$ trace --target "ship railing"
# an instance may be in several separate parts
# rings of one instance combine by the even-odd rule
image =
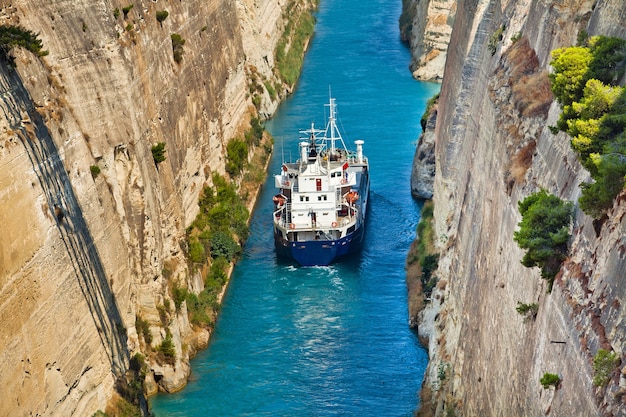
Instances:
[[[284,227],[288,227],[291,219],[291,203],[287,203],[282,206],[278,208],[274,211],[274,215],[278,222],[278,224]]]
[[[348,156],[347,161],[351,164],[355,164],[355,165],[359,164],[356,154],[352,154]],[[367,164],[368,162],[368,158],[365,156],[363,156],[362,159],[362,164]]]

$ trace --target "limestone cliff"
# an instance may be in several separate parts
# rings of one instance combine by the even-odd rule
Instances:
[[[409,43],[412,56],[410,67],[414,77],[419,80],[440,82],[442,79],[450,37],[456,13],[457,0],[403,0],[403,8],[400,25],[402,39]]]
[[[575,0],[549,1],[463,0],[458,2],[441,91],[435,133],[436,174],[434,183],[435,221],[435,241],[440,251],[438,283],[425,310],[420,313],[419,335],[429,338],[430,361],[423,390],[424,405],[419,415],[626,416],[625,326],[626,274],[626,194],[622,192],[602,225],[576,209],[568,258],[564,263],[550,294],[536,267],[528,269],[519,263],[524,254],[512,238],[521,217],[516,204],[539,187],[575,203],[580,195],[579,183],[590,178],[569,146],[570,138],[562,132],[554,136],[547,127],[555,124],[561,109],[552,99],[547,78],[551,51],[558,47],[575,45],[579,31],[626,38],[626,3],[620,0]],[[593,357],[600,348],[616,352],[621,361],[606,387],[593,386]],[[515,311],[518,302],[539,304],[536,319],[525,320]],[[543,389],[539,382],[544,373],[556,373],[563,379],[557,389]]]
[[[241,131],[256,110],[269,116],[289,87],[272,94],[257,84],[281,84],[274,71],[274,51],[286,24],[284,11],[295,2],[279,0],[210,0],[172,1],[136,0],[131,3],[114,0],[17,0],[0,2],[0,25],[17,25],[37,33],[49,54],[42,58],[22,49],[12,50],[13,64],[0,59],[0,360],[0,416],[51,415],[90,415],[106,406],[120,377],[128,370],[130,357],[142,350],[135,326],[137,316],[149,322],[156,346],[171,331],[177,353],[175,366],[153,365],[147,379],[170,391],[182,388],[189,372],[189,357],[208,340],[206,331],[193,331],[184,312],[176,312],[169,300],[172,278],[197,291],[203,287],[201,276],[188,270],[184,253],[185,230],[197,213],[199,192],[214,172],[224,173],[225,143]],[[161,141],[166,144],[166,160],[156,165],[150,148]],[[182,50],[178,58],[173,55],[172,33],[180,35]],[[157,12],[167,10],[167,18],[156,20]],[[252,103],[252,92],[262,97]]]
[[[411,192],[414,197],[420,199],[432,199],[435,173],[435,131],[437,115],[437,105],[435,104],[427,109],[423,120],[426,121],[419,139],[413,162],[410,182],[411,186]],[[433,100],[437,99],[434,96]]]

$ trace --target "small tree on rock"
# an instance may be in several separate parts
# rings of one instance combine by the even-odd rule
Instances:
[[[548,194],[544,189],[527,197],[519,203],[519,209],[523,219],[519,224],[520,229],[514,233],[514,239],[522,249],[528,249],[521,262],[524,266],[529,267],[537,266],[541,268],[541,276],[549,282],[549,291],[551,291],[553,281],[560,268],[562,262],[565,258],[568,251],[567,243],[569,238],[569,227],[572,215],[573,207],[571,202],[565,202],[556,196]]]

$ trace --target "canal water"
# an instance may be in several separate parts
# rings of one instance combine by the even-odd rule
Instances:
[[[358,139],[365,140],[364,151],[370,162],[371,188],[367,228],[363,252],[352,259],[326,267],[298,267],[276,259],[273,246],[272,225],[272,197],[275,193],[271,174],[261,192],[242,259],[235,268],[210,345],[192,361],[192,375],[188,386],[180,393],[152,397],[151,403],[155,416],[411,416],[419,403],[418,395],[427,361],[427,353],[407,325],[408,319],[404,263],[419,217],[420,205],[411,198],[409,184],[411,165],[426,101],[439,90],[439,85],[414,81],[408,68],[410,57],[408,50],[399,40],[398,22],[402,0],[321,0],[316,28],[295,93],[281,105],[276,115],[265,127],[275,138],[275,150],[269,174],[278,173],[283,159],[295,160],[297,156],[298,130],[308,128],[313,120],[318,127],[325,126],[329,91],[336,100],[338,124],[349,147]]]

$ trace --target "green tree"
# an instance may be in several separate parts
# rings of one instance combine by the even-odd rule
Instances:
[[[626,153],[613,153],[606,155],[592,154],[590,159],[596,167],[597,173],[594,177],[594,182],[581,184],[582,193],[579,202],[581,209],[587,214],[597,219],[603,216],[613,205],[613,201],[616,195],[624,189],[626,172]]]
[[[169,14],[167,10],[156,11],[156,17],[157,21],[161,24],[169,15]]]
[[[223,258],[230,262],[234,258],[238,257],[241,253],[242,249],[235,241],[230,234],[221,231],[217,231],[212,234],[210,241],[211,255],[214,258]]]
[[[38,56],[44,56],[48,55],[48,51],[43,49],[43,42],[38,38],[38,34],[19,26],[11,25],[0,25],[0,49],[7,59],[10,50],[16,47],[21,47],[26,49]]]
[[[626,54],[626,43],[623,39],[597,36],[587,39],[581,38],[581,46],[554,50],[552,64],[554,71],[550,76],[552,90],[557,100],[562,106],[562,112],[555,127],[551,127],[552,132],[565,131],[572,137],[571,145],[578,154],[580,162],[591,174],[593,182],[581,184],[582,193],[579,201],[581,209],[587,214],[597,219],[601,218],[612,207],[614,198],[624,189],[626,169],[626,88],[614,84],[623,77],[624,69],[623,61]]]
[[[549,282],[549,290],[551,290],[552,283],[568,251],[567,244],[569,237],[569,226],[571,221],[573,206],[571,202],[565,202],[552,194],[548,194],[545,189],[527,196],[523,201],[519,202],[519,210],[522,216],[522,220],[518,225],[520,229],[514,233],[514,239],[522,249],[528,249],[521,262],[524,266],[529,267],[537,266],[541,268],[541,276]]]
[[[593,360],[594,375],[593,380],[593,385],[598,386],[605,386],[609,381],[613,372],[614,372],[619,363],[619,358],[617,353],[608,351],[603,349],[599,349]]]
[[[544,373],[544,375],[540,378],[540,382],[543,388],[546,389],[550,387],[551,386],[558,387],[559,383],[561,382],[561,378],[556,374],[548,373]]]
[[[173,52],[173,56],[176,63],[180,64],[184,53],[183,47],[185,43],[185,39],[182,38],[180,34],[174,33],[171,36],[172,46]]]
[[[248,146],[245,141],[239,139],[235,139],[228,142],[227,147],[227,157],[226,170],[231,176],[235,176],[239,174],[242,170],[247,159],[248,151]]]
[[[167,329],[166,336],[156,350],[161,353],[165,362],[169,364],[174,364],[176,357],[176,351],[171,332]]]
[[[124,15],[124,18],[127,18],[128,14],[132,9],[134,6],[134,4],[131,4],[122,8],[122,11]]]
[[[619,63],[623,61],[625,54],[626,40],[614,37],[598,36],[593,36],[588,41],[588,46],[594,59],[590,64],[590,78],[595,78],[607,84],[617,82],[623,73],[623,69],[620,71]]]
[[[552,53],[552,60],[550,63],[554,71],[548,76],[551,82],[551,88],[557,101],[563,106],[568,105],[578,100],[582,95],[583,89],[589,77],[589,66],[593,59],[591,51],[586,47],[571,47],[555,49]]]
[[[166,160],[165,153],[165,142],[160,142],[153,146],[152,146],[151,150],[153,157],[154,160],[157,165],[162,162]]]

